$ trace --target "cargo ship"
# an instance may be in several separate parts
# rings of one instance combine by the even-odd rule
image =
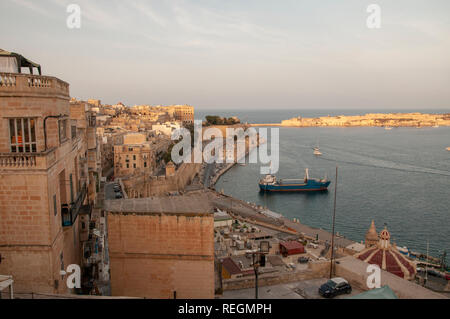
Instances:
[[[309,178],[309,173],[308,169],[305,169],[305,175],[304,179],[277,179],[276,176],[269,174],[259,181],[259,185],[260,191],[286,191],[290,192],[311,191],[327,191],[328,187],[331,182],[326,177],[323,179],[317,179]]]

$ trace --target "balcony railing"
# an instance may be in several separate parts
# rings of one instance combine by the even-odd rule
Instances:
[[[59,95],[69,98],[69,84],[61,80],[54,77],[25,74],[13,73],[4,73],[0,72],[0,96],[4,96],[21,94],[26,95],[30,94],[34,95],[38,95],[42,94],[47,95]]]
[[[3,169],[47,169],[50,165],[54,163],[56,159],[55,148],[53,148],[45,152],[33,153],[0,153],[0,168]]]
[[[29,153],[31,154],[0,154],[0,167],[5,168],[11,167],[12,168],[32,168],[36,167],[36,159],[37,155],[35,154]]]
[[[77,198],[70,206],[66,204],[64,204],[63,203],[61,213],[62,211],[62,226],[72,226],[74,223],[81,210],[85,210],[83,209],[89,210],[91,209],[90,205],[84,205],[83,207],[83,203],[86,197],[87,192],[87,188],[86,183],[84,183],[79,194],[78,194]]]

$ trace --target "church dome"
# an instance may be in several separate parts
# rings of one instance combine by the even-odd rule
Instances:
[[[386,227],[385,229],[381,231],[379,236],[381,240],[390,240],[390,234],[388,230],[387,229]]]
[[[378,235],[375,226],[374,222],[372,219],[371,225],[369,229],[366,233],[366,240],[374,241],[378,241]]]
[[[369,246],[361,252],[354,255],[357,258],[369,264],[376,264],[382,269],[400,277],[410,280],[414,279],[416,271],[415,265],[394,246],[389,245],[390,238],[390,234],[386,227],[385,229],[380,232],[378,245]],[[366,240],[369,233],[373,236],[372,225],[366,235]],[[373,228],[375,224],[372,222]]]

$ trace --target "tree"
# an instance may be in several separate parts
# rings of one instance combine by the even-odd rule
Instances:
[[[171,143],[168,148],[166,152],[163,156],[163,158],[165,162],[165,163],[169,163],[172,160],[171,155],[172,150],[175,144],[173,143]]]
[[[223,124],[223,119],[221,118],[222,117],[209,115],[205,117],[206,121],[208,125],[219,125]]]

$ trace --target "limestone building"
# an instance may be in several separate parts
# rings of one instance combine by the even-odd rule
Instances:
[[[214,298],[214,223],[212,207],[204,194],[197,195],[115,200],[105,200],[105,210],[107,211],[111,281],[112,296],[128,296],[152,298]]]
[[[96,99],[88,99],[88,101],[87,102],[97,108],[101,107],[102,106],[101,101],[102,100]]]
[[[143,173],[145,172],[149,173],[153,171],[154,167],[154,161],[153,154],[150,143],[146,141],[146,135],[141,133],[130,133],[124,136],[122,144],[116,145],[114,147],[114,177],[130,176],[139,172]]]
[[[161,134],[171,137],[174,130],[180,129],[180,127],[179,123],[175,122],[166,122],[162,124],[156,124],[152,125],[152,130],[155,131],[156,134]]]
[[[194,122],[194,107],[186,105],[178,105],[174,107],[174,114],[175,118],[177,121],[181,121],[184,125],[189,124],[193,124]]]
[[[81,211],[89,211],[92,203],[95,199],[95,180],[88,166],[89,149],[95,149],[95,145],[88,141],[96,139],[90,132],[95,132],[94,122],[90,120],[88,112],[84,109],[72,112],[69,102],[69,84],[54,77],[20,73],[22,67],[38,68],[40,74],[41,69],[39,65],[19,55],[0,50],[0,60],[7,59],[0,62],[0,256],[0,274],[13,275],[16,293],[25,292],[64,293],[70,292],[65,283],[66,277],[59,272],[71,264],[80,264],[80,244],[78,226],[78,216]]]
[[[140,175],[144,174],[148,175],[152,174],[161,162],[162,158],[170,143],[170,139],[166,138],[162,138],[147,140],[145,133],[129,133],[123,136],[123,142],[117,145],[114,145],[114,177],[127,177],[135,175]]]

